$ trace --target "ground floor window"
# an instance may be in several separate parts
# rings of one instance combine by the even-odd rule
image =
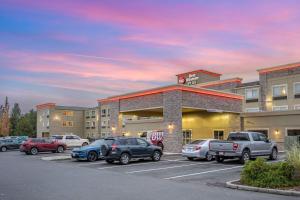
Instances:
[[[268,139],[268,130],[266,129],[256,129],[254,130],[250,130],[248,131],[261,133],[264,134]]]
[[[183,130],[183,145],[191,143],[192,135],[192,131],[190,130]]]
[[[213,135],[214,133],[214,139],[223,140],[224,140],[224,131],[222,130],[214,130]]]
[[[50,136],[49,132],[42,132],[42,137],[49,137]]]
[[[300,136],[300,129],[288,129],[287,132],[287,136]]]

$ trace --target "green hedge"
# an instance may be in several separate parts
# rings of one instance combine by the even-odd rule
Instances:
[[[294,171],[294,167],[286,162],[270,163],[266,163],[265,159],[261,158],[257,158],[255,161],[251,161],[247,162],[241,174],[241,183],[247,185],[258,187],[271,188],[279,188],[292,186],[299,185],[300,183],[299,181],[292,180],[292,178]]]

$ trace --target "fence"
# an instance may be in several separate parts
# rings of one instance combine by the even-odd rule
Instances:
[[[285,139],[285,149],[288,150],[294,145],[300,145],[300,136],[286,136]]]

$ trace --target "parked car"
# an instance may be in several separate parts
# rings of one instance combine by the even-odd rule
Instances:
[[[77,147],[84,146],[89,144],[89,140],[87,139],[83,139],[76,135],[53,135],[51,138],[59,141],[66,144],[68,148],[71,147]]]
[[[210,142],[210,153],[215,156],[217,162],[222,162],[226,159],[234,158],[238,158],[242,164],[252,158],[259,156],[269,156],[269,158],[273,160],[277,159],[278,150],[277,145],[275,142],[269,140],[264,134],[255,132],[233,132],[229,134],[227,141],[222,141],[218,140]]]
[[[209,153],[209,143],[215,139],[207,139],[205,140],[196,140],[192,142],[189,144],[183,146],[182,151],[182,155],[183,157],[187,157],[189,160],[193,160],[196,158],[205,159],[209,161],[210,161],[215,157]]]
[[[101,158],[103,158],[101,151],[101,146],[104,145],[107,147],[107,146],[104,139],[100,139],[95,141],[90,144],[79,148],[75,148],[72,150],[71,157],[78,160],[87,160],[93,162]]]
[[[133,138],[119,137],[116,137],[112,138],[106,138],[105,141],[106,145],[107,143],[107,147],[103,146],[101,148],[102,153],[107,163],[113,163],[114,161],[118,161],[122,164],[125,165],[129,163],[131,159],[139,159],[150,158],[154,161],[158,161],[160,160],[163,153],[161,148],[157,146],[151,144],[145,140],[141,138],[137,138],[131,137]]]
[[[50,139],[40,138],[31,138],[21,144],[20,149],[21,152],[25,152],[27,154],[35,155],[39,153],[40,152],[51,152],[55,153],[55,152],[59,153],[63,153],[66,149],[66,145],[63,143],[59,141]]]
[[[21,145],[20,142],[14,139],[4,139],[0,140],[0,148],[1,152],[6,152],[8,150],[15,149],[19,149],[20,145]]]

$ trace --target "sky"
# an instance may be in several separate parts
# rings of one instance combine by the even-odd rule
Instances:
[[[41,103],[52,102],[61,105],[86,106],[91,107],[97,105],[97,99],[124,93],[172,84],[176,83],[176,74],[193,70],[204,69],[223,74],[222,78],[241,77],[244,82],[258,80],[257,69],[300,61],[300,0],[253,0],[247,1],[233,0],[213,1],[199,0],[195,1],[169,0],[100,0],[1,0],[0,9],[0,104],[4,103],[5,96],[9,97],[10,105],[18,101],[23,113]]]

